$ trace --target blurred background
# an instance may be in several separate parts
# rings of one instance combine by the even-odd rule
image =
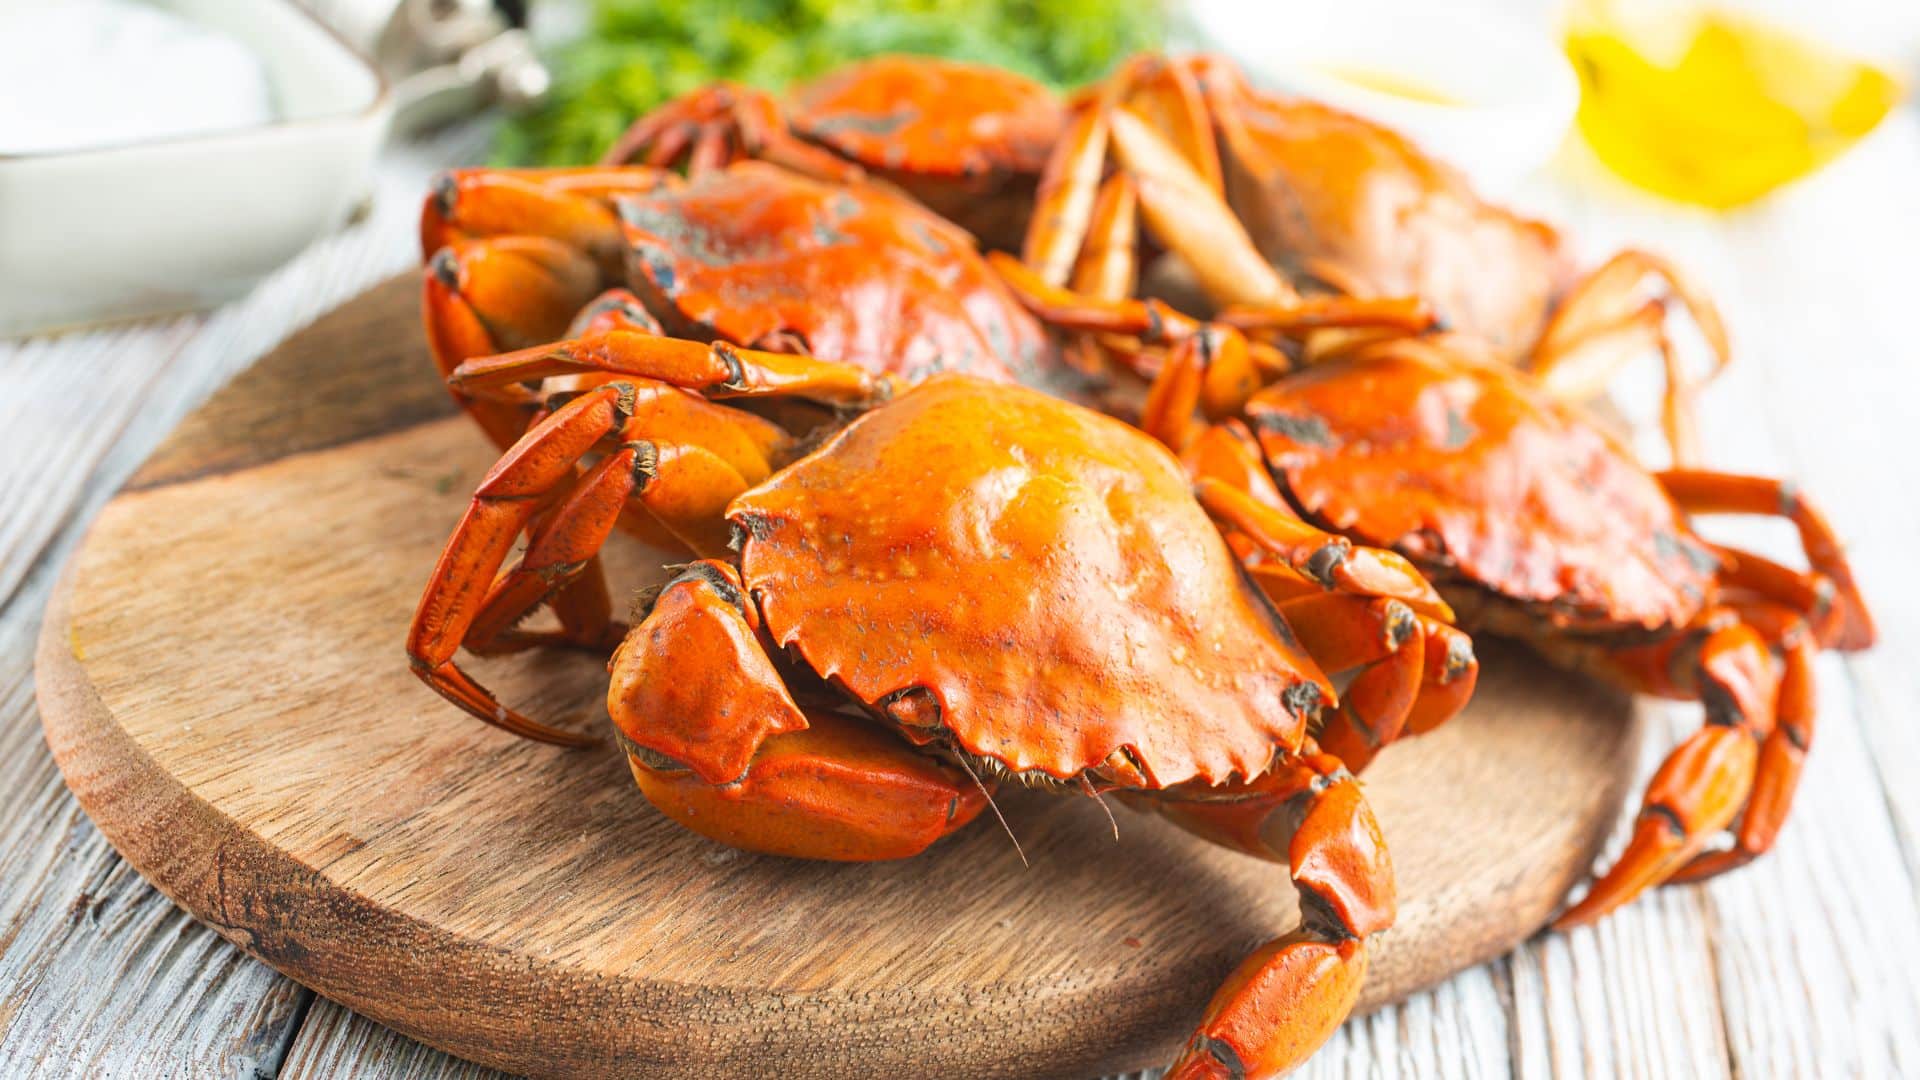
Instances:
[[[1671,203],[1738,212],[1817,172],[1883,124],[1920,68],[1920,6],[1898,0],[1482,0],[1442,5],[1390,0],[1311,6],[1216,0],[752,0],[721,4],[660,0],[303,0],[70,0],[0,5],[0,118],[0,334],[41,331],[131,315],[190,309],[229,298],[361,208],[380,145],[484,112],[500,118],[481,156],[502,165],[591,163],[635,115],[718,78],[776,89],[850,59],[888,52],[924,53],[1003,65],[1065,90],[1089,83],[1130,52],[1159,46],[1227,52],[1263,82],[1327,99],[1400,128],[1472,175],[1485,193],[1526,201],[1529,180],[1606,180]],[[144,190],[140,203],[112,197],[135,182]]]

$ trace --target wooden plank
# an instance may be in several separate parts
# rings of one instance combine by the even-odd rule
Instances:
[[[1849,551],[1882,625],[1883,641],[1871,654],[1824,658],[1818,670],[1820,724],[1793,820],[1771,857],[1707,890],[1734,1060],[1749,1075],[1786,1075],[1828,1070],[1857,1075],[1895,1075],[1920,1069],[1920,1039],[1908,1018],[1920,1014],[1913,972],[1920,969],[1920,906],[1916,905],[1913,784],[1920,783],[1920,739],[1908,715],[1920,689],[1902,650],[1920,647],[1920,618],[1904,600],[1920,588],[1904,533],[1920,526],[1920,504],[1889,494],[1889,476],[1875,465],[1913,447],[1912,420],[1920,377],[1911,364],[1905,288],[1920,242],[1920,195],[1900,179],[1920,167],[1920,133],[1909,123],[1890,125],[1850,160],[1729,229],[1730,305],[1744,325],[1766,328],[1745,342],[1745,363],[1715,404],[1713,445],[1737,467],[1792,477],[1824,508],[1844,534],[1859,538]],[[1727,533],[1770,554],[1799,558],[1789,529],[1751,525]],[[1834,207],[1872,207],[1871,213],[1834,213]]]
[[[44,563],[69,547],[86,506],[99,504],[109,491],[99,474],[110,469],[121,441],[158,407],[164,424],[169,377],[204,323],[189,316],[155,325],[72,334],[56,342],[26,342],[0,350],[0,504],[9,508],[0,525],[0,797],[0,1072],[10,1076],[150,1076],[191,1072],[247,1076],[276,1063],[307,995],[290,981],[250,961],[147,885],[108,845],[67,792],[40,736],[31,672],[32,646],[50,579]]]
[[[1707,1077],[1731,1075],[1705,917],[1693,890],[1665,889],[1648,894],[1594,926],[1535,938],[1508,958],[1514,1020],[1514,1071],[1522,1077],[1574,1076]],[[1640,778],[1647,776],[1673,740],[1698,725],[1697,710],[1641,703],[1653,728],[1644,744]],[[1629,818],[1624,815],[1604,864],[1625,840]]]
[[[244,956],[162,896],[114,852],[66,791],[40,736],[33,700],[31,645],[38,620],[37,603],[15,605],[0,622],[0,1074],[11,1076],[144,1077],[185,1074],[242,1076],[271,1071],[292,1033],[305,994],[296,985]],[[34,589],[22,599],[37,602],[43,590]]]
[[[1852,554],[1869,595],[1876,599],[1887,639],[1874,654],[1821,661],[1821,726],[1795,816],[1773,855],[1696,893],[1692,909],[1676,911],[1663,928],[1668,955],[1642,954],[1637,977],[1718,996],[1719,1040],[1736,1071],[1751,1075],[1805,1074],[1819,1069],[1873,1076],[1914,1069],[1915,1044],[1905,1017],[1915,1015],[1913,972],[1920,964],[1914,940],[1913,789],[1920,780],[1920,744],[1905,712],[1888,706],[1920,697],[1912,666],[1901,659],[1919,625],[1897,598],[1914,593],[1915,568],[1899,538],[1920,525],[1913,500],[1888,499],[1886,475],[1871,464],[1888,456],[1885,440],[1909,436],[1916,376],[1904,357],[1904,280],[1916,249],[1915,194],[1896,180],[1920,163],[1913,131],[1890,125],[1882,145],[1770,205],[1726,221],[1639,201],[1608,198],[1581,230],[1603,245],[1642,238],[1700,274],[1725,307],[1736,335],[1737,365],[1704,401],[1704,432],[1715,466],[1793,477],[1820,501],[1844,531],[1861,537]],[[1623,1027],[1606,1039],[1568,1033],[1584,1010],[1553,1012],[1554,997],[1525,953],[1514,958],[1525,1073],[1585,1069],[1697,1073],[1705,1064],[1671,1056],[1671,1002],[1640,1012],[1656,1025]],[[1712,534],[1791,561],[1799,557],[1790,530],[1764,522],[1715,522]],[[1655,381],[1643,372],[1625,394],[1645,416]],[[1538,993],[1554,1026],[1549,1031],[1529,1006]],[[1630,1068],[1617,1055],[1664,1047]],[[1549,961],[1558,947],[1550,939],[1529,948]],[[1632,960],[1614,956],[1603,971],[1632,971]],[[1675,737],[1694,721],[1674,710]],[[1835,210],[1854,206],[1885,208],[1872,215]],[[1703,1017],[1682,1026],[1706,1035]]]
[[[343,305],[300,332],[309,365],[258,363],[234,379],[233,393],[223,394],[187,417],[128,482],[129,490],[150,487],[244,467],[453,414],[455,405],[426,362],[426,339],[417,317],[418,274],[410,268],[374,287],[375,302]]]
[[[1296,1075],[1311,1080],[1360,1080],[1384,1075],[1468,1080],[1481,1077],[1504,1076],[1510,1074],[1508,1021],[1497,976],[1499,962],[1466,970],[1443,984],[1346,1024]]]
[[[1504,976],[1510,991],[1511,1054],[1514,1073],[1527,1077],[1596,1075],[1713,1077],[1731,1074],[1705,909],[1690,890],[1664,890],[1642,898],[1594,927],[1537,937],[1506,958]],[[1517,200],[1574,236],[1584,265],[1594,265],[1619,248],[1639,241],[1659,251],[1700,222],[1692,215],[1669,216],[1665,207],[1622,191],[1574,146],[1563,154],[1553,177],[1518,194]],[[1641,785],[1674,742],[1698,727],[1698,706],[1671,706],[1643,700],[1635,708],[1650,726],[1639,769],[1602,868],[1624,842]],[[1625,372],[1615,396],[1621,413],[1635,424],[1637,450],[1658,462],[1657,373],[1650,364]],[[1622,205],[1656,210],[1654,221],[1638,221]],[[1691,249],[1673,252],[1686,265]]]
[[[146,403],[148,390],[202,325],[202,318],[189,316],[154,325],[70,334],[58,339],[0,343],[0,506],[7,509],[0,516],[0,605],[13,595],[50,543],[69,523],[71,514],[116,434]]]
[[[1500,963],[1475,967],[1434,988],[1347,1024],[1295,1075],[1304,1080],[1354,1080],[1389,1075],[1475,1080],[1510,1075],[1505,991],[1496,977]],[[376,1077],[386,1080],[496,1080],[511,1075],[466,1062],[419,1043],[323,998],[314,1001],[287,1055],[279,1080]],[[1160,1070],[1150,1070],[1109,1080],[1154,1080]]]
[[[343,1080],[348,1077],[387,1080],[504,1080],[511,1075],[461,1060],[417,1042],[324,998],[316,999],[290,1049],[278,1075],[278,1080]]]
[[[1871,764],[1886,799],[1909,876],[1920,879],[1920,729],[1911,716],[1920,696],[1920,666],[1911,661],[1920,646],[1920,615],[1913,611],[1913,597],[1920,597],[1920,565],[1908,540],[1920,529],[1920,498],[1913,497],[1911,464],[1920,442],[1914,419],[1920,408],[1920,368],[1915,362],[1912,283],[1920,255],[1920,190],[1910,180],[1920,166],[1920,125],[1904,110],[1801,197],[1786,199],[1767,225],[1737,223],[1732,247],[1740,265],[1754,271],[1741,282],[1750,309],[1768,312],[1767,362],[1756,372],[1755,401],[1783,406],[1761,420],[1765,440],[1831,511],[1849,540],[1856,571],[1877,607],[1883,637],[1879,648],[1845,661]],[[1835,207],[1861,207],[1856,214]]]

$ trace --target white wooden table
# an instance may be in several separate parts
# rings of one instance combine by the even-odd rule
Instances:
[[[1671,210],[1592,184],[1543,183],[1527,200],[1573,223],[1595,254],[1632,239],[1654,244],[1700,272],[1725,306],[1737,336],[1738,366],[1712,391],[1703,427],[1716,466],[1798,477],[1824,503],[1845,534],[1885,634],[1875,653],[1819,661],[1821,727],[1796,814],[1772,857],[1705,887],[1661,890],[1593,929],[1536,939],[1513,954],[1345,1028],[1305,1071],[1310,1075],[1920,1075],[1920,626],[1920,475],[1920,351],[1913,328],[1920,295],[1920,122],[1904,112],[1829,173],[1763,208],[1723,220]],[[414,260],[412,219],[431,170],[480,152],[475,131],[397,149],[384,164],[370,216],[305,254],[244,299],[211,313],[42,340],[0,342],[0,1076],[440,1077],[486,1074],[351,1014],[254,961],[171,905],[114,853],[67,793],[42,741],[33,698],[32,648],[43,605],[60,566],[94,512],[184,412],[294,328]],[[1761,523],[1726,535],[1792,558],[1788,531]],[[1697,710],[1651,705],[1671,738],[1698,722]],[[1628,410],[1645,403],[1650,382],[1626,389]]]

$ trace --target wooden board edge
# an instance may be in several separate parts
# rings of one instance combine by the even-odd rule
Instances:
[[[1432,954],[1433,972],[1413,976],[1393,996],[1377,1001],[1369,998],[1365,988],[1354,1016],[1364,1016],[1439,985],[1460,972],[1506,957],[1529,941],[1549,933],[1552,920],[1565,906],[1571,894],[1594,879],[1594,868],[1615,829],[1620,814],[1628,808],[1637,777],[1635,769],[1650,725],[1639,711],[1632,708],[1630,694],[1594,681],[1594,691],[1622,698],[1625,729],[1612,749],[1618,765],[1607,773],[1611,777],[1598,804],[1614,810],[1594,814],[1585,835],[1576,842],[1573,857],[1565,862],[1563,872],[1530,891],[1524,906],[1537,908],[1539,915],[1533,920],[1513,922],[1509,933],[1486,936],[1483,943],[1465,945],[1457,951]],[[1572,672],[1558,672],[1570,678],[1587,678]]]
[[[386,278],[292,332],[281,343],[235,375],[192,412],[155,449],[124,486],[131,492],[252,468],[301,453],[323,450],[458,414],[458,409],[434,371],[417,305],[419,270],[409,270]],[[370,329],[377,348],[364,344]],[[324,378],[313,377],[315,368],[325,368]]]
[[[156,889],[246,953],[305,986],[404,1031],[405,1018],[375,995],[327,977],[324,965],[310,970],[299,962],[312,957],[297,940],[275,933],[272,905],[225,895],[228,866],[243,863],[280,884],[274,896],[321,898],[317,872],[265,846],[156,767],[114,721],[73,650],[70,605],[79,562],[77,555],[58,581],[48,601],[35,655],[36,698],[48,747],[70,791],[109,842]],[[415,924],[384,927],[384,933],[433,949],[460,948],[457,942],[432,941],[433,929]],[[517,1064],[499,1056],[488,1062],[487,1047],[449,1042],[441,1048],[508,1069]],[[216,837],[211,845],[169,845],[166,839],[188,835]],[[353,905],[351,896],[327,896],[330,906]],[[380,921],[390,914],[372,907],[359,913]],[[418,1039],[426,1032],[407,1031]]]
[[[390,910],[328,881],[323,872],[257,839],[155,766],[114,720],[73,651],[70,601],[82,568],[77,554],[50,596],[36,650],[36,694],[47,744],[71,792],[108,841],[157,890],[247,954],[318,993],[439,1050],[492,1067],[530,1076],[624,1075],[757,1076],[774,1067],[791,1078],[842,1076],[869,1069],[930,1070],[949,1075],[1085,1076],[1137,1070],[1169,1059],[1184,1032],[1167,1030],[1166,1017],[1186,1013],[1190,1002],[1165,995],[1136,994],[1100,1046],[1102,1056],[1090,1056],[1085,1040],[1060,1039],[1047,1048],[1053,1055],[1013,1067],[976,1060],[953,1032],[923,1032],[925,1001],[889,1008],[864,996],[792,998],[774,992],[728,989],[715,1004],[731,1014],[786,1012],[780,1026],[870,1025],[874,1033],[858,1041],[851,1052],[930,1047],[931,1056],[889,1063],[834,1056],[850,1049],[821,1044],[816,1058],[769,1060],[751,1029],[726,1031],[702,1048],[693,1036],[703,1021],[687,1008],[698,990],[674,984],[590,978],[478,944]],[[1051,1017],[1114,1013],[1111,987],[1091,984],[1061,989],[1033,1018],[1037,1030]],[[455,1007],[422,1006],[439,988],[398,983],[403,958],[433,955],[439,980],[464,992]],[[289,910],[325,910],[327,924],[354,929],[346,938],[316,942],[280,917]],[[553,1002],[570,1013],[633,1016],[636,1023],[627,1031],[581,1032]],[[260,883],[245,895],[229,890],[230,878]],[[540,995],[516,991],[532,981],[542,986]],[[660,1057],[662,1047],[676,1047],[677,1057]]]

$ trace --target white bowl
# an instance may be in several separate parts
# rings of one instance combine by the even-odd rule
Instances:
[[[1555,154],[1571,122],[1578,102],[1578,83],[1556,41],[1454,4],[1400,0],[1356,0],[1308,5],[1238,0],[1190,0],[1186,10],[1198,48],[1223,53],[1241,65],[1256,83],[1328,102],[1404,133],[1431,153],[1465,171],[1487,194],[1504,194]],[[1377,89],[1342,76],[1353,71],[1390,77],[1443,94],[1448,103],[1433,103]]]
[[[201,307],[231,298],[344,220],[364,195],[373,157],[385,134],[390,105],[384,82],[369,65],[311,17],[286,0],[156,0],[159,6],[231,35],[260,55],[276,100],[278,121],[263,126],[71,152],[0,155],[0,336]]]

